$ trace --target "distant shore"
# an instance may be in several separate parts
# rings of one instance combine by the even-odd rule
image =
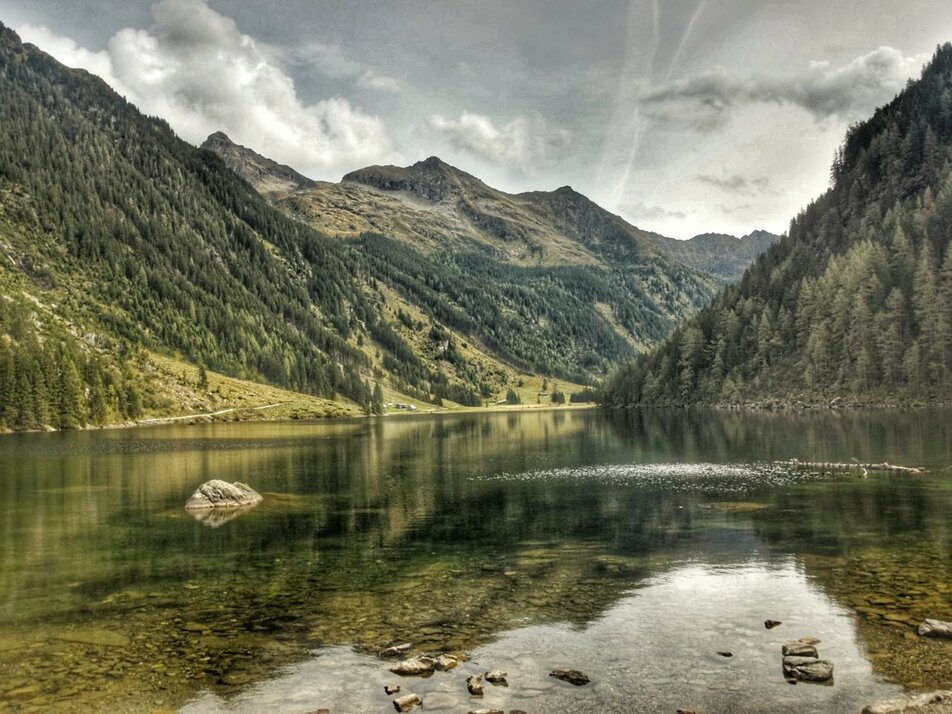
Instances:
[[[279,403],[252,407],[236,407],[219,409],[212,412],[144,418],[131,422],[96,425],[89,425],[76,429],[62,429],[48,428],[44,429],[0,430],[0,435],[38,433],[77,432],[163,426],[178,424],[187,425],[238,423],[286,423],[359,419],[382,419],[421,416],[487,413],[523,413],[533,411],[574,411],[598,409],[599,405],[591,403],[557,405],[545,404],[520,404],[516,405],[502,404],[483,407],[435,407],[428,409],[393,409],[381,415],[358,413],[338,413],[300,412],[292,416],[271,416],[274,412],[288,404]]]

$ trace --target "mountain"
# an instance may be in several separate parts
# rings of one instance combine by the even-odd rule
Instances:
[[[852,126],[836,155],[831,172],[831,188],[792,220],[788,235],[759,258],[737,285],[726,288],[711,305],[685,324],[657,349],[619,370],[608,385],[604,399],[610,405],[721,403],[912,403],[952,401],[952,81],[952,44],[939,47],[919,78],[865,122]]]
[[[373,166],[350,173],[339,184],[320,182],[309,188],[263,191],[272,203],[291,215],[354,246],[369,264],[375,279],[394,290],[390,298],[396,312],[416,310],[432,317],[444,327],[474,338],[492,355],[519,368],[585,382],[604,373],[617,360],[655,343],[712,296],[716,281],[664,256],[651,237],[567,187],[548,193],[506,194],[433,156],[409,167]],[[244,165],[261,165],[266,159],[248,151]]]
[[[754,263],[757,257],[782,238],[777,235],[760,229],[740,238],[725,234],[708,233],[699,235],[687,240],[679,240],[658,236],[652,236],[660,248],[665,254],[694,269],[701,273],[709,275],[722,282],[729,283],[737,282],[749,266]]]
[[[236,148],[224,159],[216,153],[235,146],[223,135],[213,137],[208,151],[180,141],[164,121],[146,117],[93,75],[65,67],[0,24],[0,324],[0,428],[74,427],[185,413],[223,411],[269,405],[264,399],[305,404],[324,413],[350,409],[381,410],[383,402],[478,405],[512,395],[535,401],[544,384],[575,390],[607,373],[613,363],[658,340],[710,297],[711,282],[627,236],[616,220],[574,193],[546,209],[559,214],[586,210],[608,226],[590,246],[576,245],[579,260],[547,263],[503,259],[488,246],[493,241],[513,249],[489,215],[508,206],[490,188],[443,165],[435,168],[447,185],[461,184],[462,204],[473,203],[473,218],[491,226],[482,241],[448,231],[424,237],[435,245],[445,240],[454,250],[424,250],[375,230],[355,232],[342,241],[287,215],[279,193],[296,200],[322,188],[289,169]],[[350,180],[340,186],[375,201],[405,200],[369,185]],[[612,252],[640,259],[609,266],[594,257]],[[413,197],[426,211],[458,220],[457,213]],[[255,181],[267,199],[228,165]],[[519,216],[537,221],[527,207]]]
[[[265,193],[294,190],[313,187],[315,182],[305,177],[289,167],[262,156],[245,147],[235,144],[224,132],[216,132],[209,136],[201,147],[214,152],[222,158],[226,166],[243,177],[260,193]]]
[[[408,167],[372,166],[346,174],[340,184],[318,182],[311,185],[283,185],[288,167],[283,167],[245,147],[236,146],[219,132],[210,136],[203,146],[217,153],[246,180],[291,213],[329,233],[350,237],[374,231],[406,242],[426,252],[437,250],[480,250],[499,260],[521,265],[620,264],[673,259],[675,270],[685,266],[702,275],[701,283],[709,289],[711,277],[718,282],[736,280],[753,259],[779,237],[759,230],[740,240],[727,236],[704,235],[684,242],[640,230],[566,186],[551,192],[506,193],[493,188],[475,177],[433,156]],[[264,181],[259,167],[272,166],[277,170]]]
[[[586,382],[620,359],[655,343],[709,299],[730,268],[750,259],[757,246],[769,242],[767,233],[700,246],[704,239],[686,242],[693,247],[688,252],[675,241],[636,228],[567,186],[551,192],[507,194],[434,156],[407,167],[372,166],[347,174],[340,183],[318,182],[310,187],[262,191],[275,206],[316,228],[349,240],[374,267],[374,276],[395,289],[399,311],[413,306],[451,328],[478,339],[490,352],[523,369],[548,372]],[[225,156],[239,151],[247,156],[241,165],[258,167],[268,160],[245,148],[224,147]],[[421,273],[439,279],[439,293],[420,282]],[[599,332],[561,344],[561,334],[578,335],[594,328]],[[690,259],[712,271],[708,275],[684,264]],[[249,182],[260,183],[259,174],[246,174],[238,169]],[[219,152],[220,142],[209,141],[205,146]]]

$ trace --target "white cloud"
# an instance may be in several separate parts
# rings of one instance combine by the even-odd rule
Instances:
[[[743,104],[768,103],[800,106],[818,119],[833,117],[849,120],[865,117],[877,106],[889,100],[904,87],[907,80],[917,74],[928,58],[927,54],[909,58],[895,48],[884,46],[836,69],[827,62],[811,62],[800,72],[776,76],[760,74],[740,76],[719,68],[640,92],[639,101],[647,115],[661,122],[687,125],[698,130],[709,130],[723,126],[733,109]]]
[[[430,127],[445,138],[456,148],[467,151],[499,165],[512,168],[527,169],[551,154],[565,149],[570,143],[569,131],[552,126],[539,114],[517,117],[502,126],[496,126],[489,116],[463,111],[458,119],[445,118],[441,115],[433,115],[428,119]]]
[[[297,96],[293,81],[269,51],[239,31],[233,20],[212,10],[205,0],[161,0],[151,7],[155,26],[149,30],[126,28],[116,33],[102,52],[91,52],[67,38],[59,37],[43,27],[25,26],[16,29],[24,40],[34,43],[68,66],[80,67],[97,74],[146,113],[164,118],[185,139],[197,144],[214,131],[223,130],[235,140],[280,162],[289,163],[310,176],[329,177],[366,164],[399,160],[383,120],[361,110],[342,98],[328,98],[307,105]],[[387,83],[388,78],[361,74],[354,79],[372,84]]]
[[[374,69],[353,59],[340,46],[316,41],[290,50],[271,48],[275,55],[281,57],[286,61],[305,68],[311,68],[330,78],[354,81],[359,87],[396,93],[401,91],[401,84],[398,79],[378,72]]]

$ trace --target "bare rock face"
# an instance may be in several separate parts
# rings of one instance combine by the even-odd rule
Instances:
[[[945,639],[952,639],[952,623],[934,619],[927,619],[918,627],[918,633],[920,636]]]
[[[258,504],[263,500],[262,496],[249,486],[241,482],[229,483],[218,479],[214,479],[203,484],[194,492],[185,505],[187,511],[222,508],[227,509],[241,508]]]

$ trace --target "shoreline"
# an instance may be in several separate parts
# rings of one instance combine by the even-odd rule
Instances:
[[[596,403],[554,405],[494,405],[487,407],[467,407],[408,410],[394,410],[381,415],[368,414],[320,415],[316,413],[301,417],[258,418],[255,414],[282,406],[287,403],[279,403],[252,407],[230,407],[211,412],[176,416],[151,417],[128,423],[116,423],[100,425],[89,425],[74,429],[46,429],[0,430],[0,437],[19,434],[38,434],[75,433],[168,426],[179,424],[186,426],[217,424],[262,423],[274,424],[363,420],[461,414],[490,413],[520,413],[544,411],[575,411],[605,409]],[[217,418],[227,415],[233,418]]]

